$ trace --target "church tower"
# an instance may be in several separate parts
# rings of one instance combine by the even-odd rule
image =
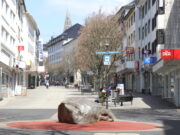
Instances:
[[[64,26],[64,31],[71,27],[72,25],[72,24],[69,11],[67,9],[66,16]]]

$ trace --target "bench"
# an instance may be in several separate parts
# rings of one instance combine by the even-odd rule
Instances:
[[[123,102],[131,102],[131,106],[133,101],[133,96],[131,95],[121,95],[116,98],[114,99],[113,100],[115,107],[117,102],[118,103],[121,102],[121,106],[123,106]]]
[[[90,89],[92,88],[81,88],[81,94],[87,93],[91,93],[92,95],[93,91]]]

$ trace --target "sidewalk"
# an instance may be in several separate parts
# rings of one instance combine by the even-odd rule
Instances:
[[[116,104],[116,108],[113,102],[109,102],[109,109],[176,109],[175,105],[174,105],[171,103],[162,99],[160,98],[162,97],[157,96],[149,95],[138,93],[134,93],[133,96],[133,103],[131,106],[131,102],[124,102],[122,107],[119,102],[119,104]]]

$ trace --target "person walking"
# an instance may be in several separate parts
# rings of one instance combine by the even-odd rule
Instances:
[[[49,86],[49,81],[47,81],[46,83],[46,87],[48,90]]]

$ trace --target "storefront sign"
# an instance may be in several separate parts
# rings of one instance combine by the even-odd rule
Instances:
[[[25,46],[22,45],[18,46],[18,51],[24,51],[24,47]]]
[[[161,58],[164,59],[180,59],[180,49],[162,49],[161,52]]]
[[[126,47],[126,54],[134,54],[134,47]]]
[[[151,50],[144,50],[143,48],[142,52],[143,54],[147,54],[147,55],[151,54]]]
[[[152,64],[156,63],[157,59],[156,57],[144,57],[144,64]]]

